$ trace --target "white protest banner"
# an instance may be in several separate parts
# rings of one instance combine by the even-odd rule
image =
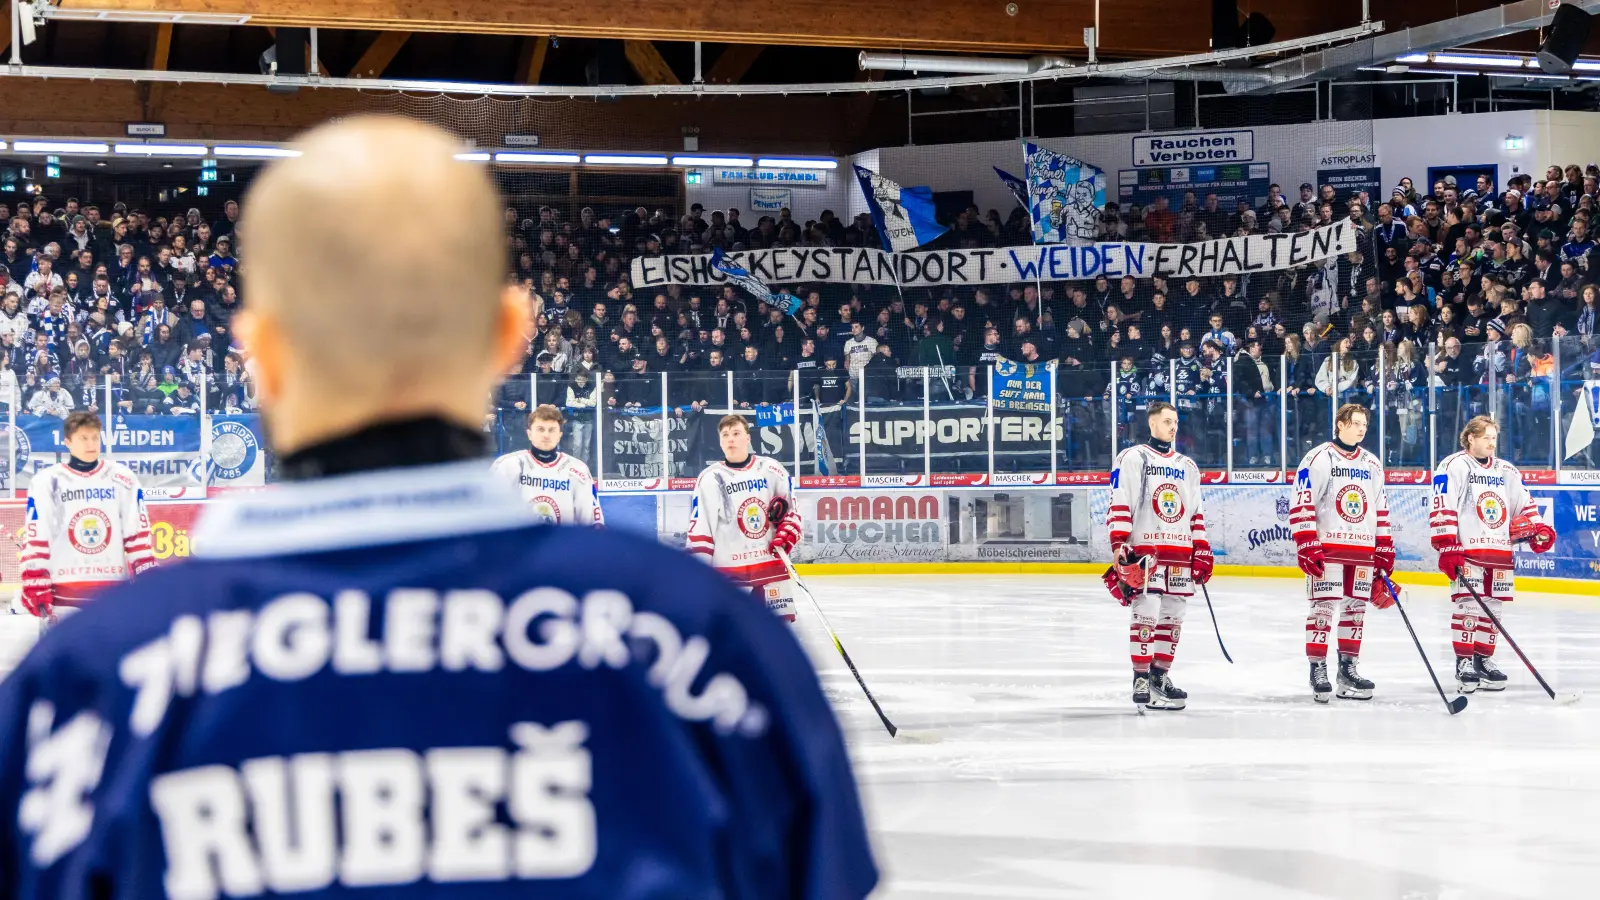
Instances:
[[[1043,280],[1054,281],[1091,279],[1102,274],[1114,280],[1122,276],[1208,277],[1291,268],[1355,251],[1359,232],[1346,221],[1303,233],[1254,235],[1187,244],[1159,244],[1115,242],[1079,246],[1047,245],[899,253],[851,247],[782,248],[726,253],[725,262],[746,270],[766,284],[820,283],[919,286],[998,284]],[[711,266],[709,255],[670,255],[634,258],[631,267],[631,284],[640,289],[672,284],[709,286],[725,284],[729,277]]]

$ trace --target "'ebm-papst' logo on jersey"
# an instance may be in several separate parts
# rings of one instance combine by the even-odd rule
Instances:
[[[109,519],[103,511],[95,508],[86,508],[76,513],[69,521],[67,531],[69,541],[80,554],[96,554],[106,549],[110,540],[110,526]]]
[[[1505,502],[1494,492],[1486,491],[1478,495],[1476,506],[1478,516],[1485,526],[1492,528],[1497,528],[1505,522],[1508,516]]]
[[[534,516],[542,522],[550,524],[560,524],[561,520],[560,507],[553,498],[545,495],[539,495],[529,500],[529,506]]]
[[[1167,523],[1175,523],[1183,516],[1184,506],[1180,493],[1174,484],[1166,483],[1156,489],[1153,496],[1152,507],[1157,516]]]
[[[1339,492],[1336,507],[1339,515],[1347,522],[1354,524],[1364,521],[1367,513],[1367,499],[1363,491],[1357,485],[1348,485]]]
[[[740,508],[738,515],[738,522],[741,532],[747,537],[753,539],[760,537],[767,531],[767,521],[765,505],[758,498],[749,498]]]

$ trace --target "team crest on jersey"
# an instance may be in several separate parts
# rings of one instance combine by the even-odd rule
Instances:
[[[750,498],[741,507],[738,514],[738,522],[741,532],[748,538],[755,539],[765,534],[767,530],[767,519],[765,506],[758,498]]]
[[[1508,517],[1506,504],[1497,494],[1491,491],[1486,491],[1477,495],[1477,514],[1484,525],[1490,528],[1497,528],[1505,522]]]
[[[1153,639],[1153,630],[1152,626],[1140,624],[1138,634],[1138,639],[1140,643],[1150,643]]]
[[[529,506],[534,516],[544,523],[553,524],[560,524],[561,520],[560,507],[552,497],[541,495],[529,500]]]
[[[1175,523],[1181,518],[1184,512],[1184,506],[1181,495],[1176,486],[1169,482],[1158,487],[1154,493],[1152,503],[1153,510],[1159,518],[1168,523]]]
[[[1346,522],[1354,524],[1364,521],[1368,508],[1367,499],[1361,488],[1355,485],[1347,485],[1340,491],[1336,505],[1338,513]]]
[[[69,541],[78,552],[84,554],[97,554],[106,549],[110,541],[110,522],[104,511],[94,508],[86,508],[78,512],[69,520],[67,531]]]

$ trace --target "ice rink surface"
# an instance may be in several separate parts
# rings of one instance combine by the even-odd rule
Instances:
[[[1476,693],[1460,716],[1448,716],[1396,611],[1368,610],[1361,670],[1378,685],[1372,701],[1312,702],[1302,641],[1306,606],[1300,581],[1218,577],[1209,586],[1233,666],[1220,653],[1202,597],[1190,602],[1172,680],[1190,694],[1187,711],[1136,714],[1131,704],[1126,615],[1093,576],[876,576],[814,576],[807,580],[874,694],[897,725],[932,743],[890,740],[802,598],[799,630],[847,731],[886,880],[876,898],[1058,898],[1168,900],[1555,898],[1594,896],[1600,865],[1600,598],[1529,594],[1506,606],[1506,626],[1558,692],[1585,691],[1580,703],[1562,707],[1546,697],[1502,638],[1496,660],[1512,681],[1503,694]],[[1450,696],[1454,688],[1445,588],[1412,587],[1406,608]]]

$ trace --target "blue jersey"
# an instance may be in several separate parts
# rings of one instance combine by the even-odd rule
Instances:
[[[208,898],[290,894],[319,898],[863,898],[878,880],[840,731],[806,657],[785,624],[707,567],[673,549],[614,531],[533,525],[526,507],[475,462],[349,475],[243,495],[210,510],[195,537],[196,557],[108,590],[86,611],[53,628],[0,689],[0,805],[11,819],[0,831],[0,898]]]

